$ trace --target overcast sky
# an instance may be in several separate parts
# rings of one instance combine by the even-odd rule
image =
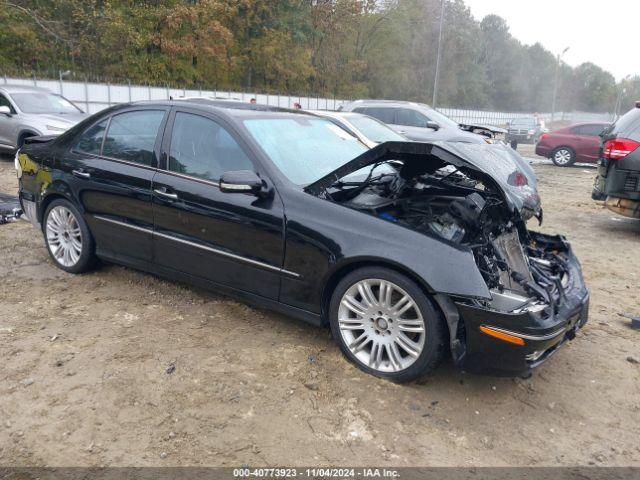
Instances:
[[[584,62],[590,61],[609,71],[619,80],[628,75],[640,74],[640,57],[638,36],[640,17],[640,0],[608,0],[604,1],[584,0],[465,0],[473,15],[480,21],[485,15],[494,13],[506,19],[512,35],[525,44],[533,44],[539,42],[556,55],[566,47],[571,47],[563,57],[563,61],[574,67]]]

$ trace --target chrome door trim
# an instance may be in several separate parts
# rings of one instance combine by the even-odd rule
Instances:
[[[138,231],[146,233],[153,234],[153,230],[135,225],[125,222],[120,221],[99,215],[93,215],[93,218],[106,222],[114,224],[132,229]]]
[[[301,278],[300,274],[275,266],[235,254],[194,242],[186,240],[170,235],[154,231],[154,230],[134,225],[99,215],[94,215],[93,218],[106,222],[115,224],[143,232],[190,246],[202,249],[215,254],[253,265],[265,269],[277,272],[295,278]]]

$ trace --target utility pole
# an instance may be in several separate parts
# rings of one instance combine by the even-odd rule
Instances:
[[[445,0],[441,0],[441,11],[439,25],[438,43],[437,48],[437,53],[435,73],[433,93],[432,103],[432,107],[436,109],[437,103],[437,95],[438,85],[441,54],[442,35],[443,27],[444,16],[445,6]]]
[[[561,58],[569,49],[567,46],[562,52],[557,55],[557,61],[553,89],[552,103],[551,122],[554,121],[556,106],[557,89],[558,85],[559,73]]]
[[[621,105],[622,96],[626,93],[626,88],[622,87],[620,90],[617,97],[614,110],[614,114],[613,121],[616,121],[618,117],[618,113]]]

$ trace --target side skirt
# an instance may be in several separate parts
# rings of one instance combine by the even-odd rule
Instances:
[[[133,260],[120,256],[114,256],[107,252],[98,249],[95,254],[103,260],[122,265],[138,270],[144,271],[164,278],[168,280],[181,282],[197,286],[213,292],[220,293],[232,297],[240,299],[259,308],[263,308],[304,321],[315,326],[322,326],[322,320],[320,315],[245,291],[216,283],[206,279],[168,268],[157,265],[153,263],[140,260]]]

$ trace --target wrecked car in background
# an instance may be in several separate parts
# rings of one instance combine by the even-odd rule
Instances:
[[[510,187],[514,164],[500,163],[487,145],[435,143],[387,142],[370,149],[328,120],[303,113],[256,111],[214,107],[205,103],[168,101],[126,104],[103,111],[56,139],[28,144],[20,153],[20,200],[30,219],[41,227],[52,262],[67,272],[78,273],[94,268],[96,257],[230,294],[321,326],[329,326],[345,357],[368,373],[400,382],[412,380],[434,369],[449,350],[456,365],[467,371],[500,375],[524,375],[546,360],[586,322],[589,297],[578,262],[565,238],[528,231],[522,216],[525,200]]]

